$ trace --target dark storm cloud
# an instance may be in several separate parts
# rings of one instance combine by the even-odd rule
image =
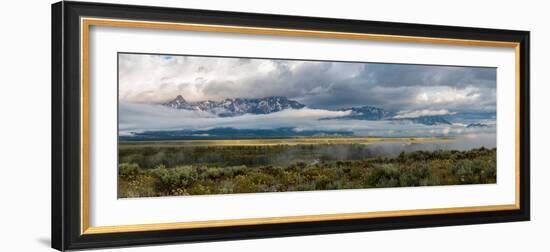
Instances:
[[[322,94],[306,95],[301,99],[305,102],[320,107],[333,107],[367,105],[378,106],[394,110],[405,109],[415,109],[435,107],[449,108],[456,110],[492,110],[496,105],[496,68],[490,68],[416,65],[367,63],[362,65],[361,71],[355,76],[351,78],[335,80]]]
[[[370,84],[386,86],[441,86],[464,87],[470,85],[474,85],[480,87],[494,87],[496,78],[496,73],[495,68],[467,67],[447,66],[414,65],[403,64],[365,64],[359,78],[361,78]]]
[[[284,61],[271,61],[273,69],[267,73],[259,76],[253,74],[235,81],[222,81],[214,79],[205,84],[202,90],[204,95],[210,97],[255,97],[278,96],[285,96],[290,98],[299,100],[308,95],[326,92],[331,84],[340,81],[341,76],[339,74],[330,62],[310,63],[303,63],[297,66],[294,62]]]

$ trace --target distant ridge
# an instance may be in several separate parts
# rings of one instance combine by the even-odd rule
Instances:
[[[394,120],[401,121],[405,120],[406,121],[410,121],[414,123],[428,125],[438,125],[442,124],[451,125],[452,123],[450,122],[442,116],[422,116],[420,117],[411,118],[395,119],[391,119]]]
[[[395,113],[387,111],[381,108],[370,106],[362,106],[358,107],[351,107],[347,108],[339,109],[339,111],[351,111],[351,115],[350,115],[343,117],[346,119],[369,120],[378,120],[389,119],[395,115]]]
[[[472,123],[470,124],[469,125],[468,123],[467,128],[485,128],[490,127],[486,124],[480,123]]]
[[[300,137],[325,136],[353,136],[353,132],[347,131],[333,131],[311,130],[304,130],[298,131],[293,128],[289,128],[265,129],[247,129],[225,128],[217,128],[206,130],[181,130],[135,132],[130,136],[119,136],[120,140],[125,141],[132,140],[136,141],[147,140],[181,140],[204,139],[240,139],[247,138],[251,139],[260,138],[277,138]]]

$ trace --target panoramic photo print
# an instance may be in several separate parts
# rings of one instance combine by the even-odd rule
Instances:
[[[118,198],[326,190],[478,184],[496,183],[496,68],[488,67],[429,65],[225,57],[118,53]]]

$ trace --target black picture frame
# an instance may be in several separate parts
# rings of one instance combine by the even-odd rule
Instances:
[[[529,40],[530,36],[528,31],[522,31],[431,25],[292,16],[157,7],[94,3],[70,2],[57,2],[52,5],[52,170],[52,212],[52,247],[59,250],[66,250],[165,243],[210,241],[337,233],[474,224],[519,221],[528,221],[530,217],[530,147]],[[252,225],[148,231],[106,233],[102,234],[81,234],[81,172],[79,168],[81,161],[81,152],[80,67],[81,58],[80,49],[80,17],[95,17],[166,22],[175,22],[290,29],[424,37],[498,41],[519,43],[519,83],[519,140],[519,209],[507,210],[373,218]]]

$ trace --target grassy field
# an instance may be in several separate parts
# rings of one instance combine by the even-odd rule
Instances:
[[[386,155],[369,146],[375,143],[397,143],[410,144],[453,140],[448,138],[392,138],[356,137],[326,138],[313,138],[225,140],[193,140],[150,142],[119,142],[119,175],[118,196],[122,198],[129,197],[148,197],[161,196],[269,192],[347,189],[416,186],[496,183],[496,149],[477,149],[466,151],[419,151],[394,155]]]
[[[437,137],[431,138],[424,137],[408,138],[356,137],[296,137],[298,138],[268,139],[247,139],[211,140],[185,140],[163,141],[129,141],[120,143],[120,148],[145,147],[175,147],[198,146],[265,146],[288,145],[306,145],[329,144],[370,144],[384,142],[418,143],[425,142],[443,142],[452,140],[452,138]]]

